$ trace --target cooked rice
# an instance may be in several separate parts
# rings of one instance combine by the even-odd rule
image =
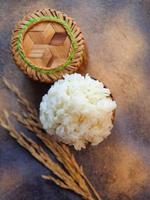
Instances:
[[[40,105],[40,120],[44,128],[48,134],[56,136],[59,140],[67,144],[72,145],[78,150],[85,147],[86,143],[90,142],[92,145],[96,145],[109,135],[113,125],[112,121],[114,109],[116,108],[116,103],[110,96],[110,90],[104,87],[103,83],[93,79],[89,75],[83,76],[76,73],[71,75],[65,75],[63,80],[59,80],[49,89],[48,94],[44,95],[42,101]]]

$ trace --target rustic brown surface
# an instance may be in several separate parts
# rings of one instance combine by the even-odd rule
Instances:
[[[149,136],[150,114],[150,81],[149,77],[150,71],[149,63],[150,41],[150,2],[147,0],[128,1],[128,0],[92,0],[81,1],[77,0],[72,1],[68,0],[56,1],[50,0],[36,1],[22,0],[18,2],[17,0],[1,0],[0,3],[0,67],[1,75],[6,77],[21,88],[28,98],[38,106],[42,95],[47,91],[48,87],[43,84],[36,83],[30,80],[17,68],[12,59],[10,51],[10,38],[12,29],[18,20],[29,11],[41,8],[48,7],[55,8],[63,11],[75,18],[75,19],[81,27],[86,39],[89,53],[89,60],[88,65],[84,72],[86,71],[92,76],[104,82],[111,90],[118,104],[115,123],[111,136],[98,146],[94,147],[89,147],[85,150],[75,153],[79,161],[83,166],[88,176],[99,192],[104,200],[150,200],[150,134]],[[69,192],[61,190],[57,187],[50,183],[46,183],[40,178],[39,174],[46,174],[47,171],[24,150],[15,143],[7,134],[3,129],[0,129],[0,199],[3,200],[41,200],[81,199]],[[0,109],[7,108],[19,109],[18,104],[15,99],[4,87],[0,80]]]

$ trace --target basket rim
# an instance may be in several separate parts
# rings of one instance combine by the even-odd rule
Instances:
[[[49,9],[49,10],[54,12],[57,13],[57,16],[48,15],[42,16],[35,16],[40,12],[48,10],[48,9],[44,9],[39,11],[35,11],[32,15],[31,13],[26,16],[17,24],[12,37],[12,49],[14,58],[17,63],[19,63],[18,60],[20,60],[22,66],[24,64],[26,68],[29,68],[42,74],[48,74],[46,75],[54,74],[57,72],[62,71],[67,67],[72,65],[72,63],[78,51],[78,47],[82,46],[80,47],[81,57],[84,51],[84,39],[82,34],[79,28],[76,24],[73,19],[68,16],[62,12],[54,10],[55,9]],[[22,46],[24,34],[29,30],[30,26],[41,22],[43,21],[49,21],[59,23],[64,27],[70,39],[71,43],[71,47],[70,47],[72,51],[70,52],[68,57],[64,65],[61,65],[54,69],[43,69],[31,63],[29,59],[27,58],[25,54]],[[74,29],[66,21],[70,19],[71,19],[74,28],[76,27],[77,31],[79,29],[79,33],[81,37],[82,41],[81,42],[77,40]],[[65,20],[59,17],[60,13],[61,15],[65,16]],[[19,65],[21,68],[20,64]]]

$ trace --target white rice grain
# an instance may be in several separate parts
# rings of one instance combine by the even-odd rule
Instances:
[[[103,83],[93,79],[89,75],[83,76],[76,73],[71,75],[65,75],[63,80],[59,80],[49,89],[48,94],[44,95],[42,101],[40,105],[40,120],[44,128],[48,134],[56,136],[59,140],[67,144],[72,145],[78,150],[85,147],[85,146],[89,141],[92,145],[96,145],[109,135],[111,130],[113,126],[112,121],[113,112],[116,107],[116,102],[110,98],[110,90],[104,87]]]

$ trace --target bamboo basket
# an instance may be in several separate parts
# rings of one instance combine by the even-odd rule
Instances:
[[[41,9],[43,10],[38,10],[33,13],[26,16],[17,24],[13,33],[12,40],[12,49],[13,57],[16,63],[22,71],[34,80],[47,83],[52,83],[57,80],[63,77],[64,74],[70,74],[75,72],[79,69],[82,64],[84,60],[85,52],[85,41],[79,27],[73,19],[62,12],[51,9]]]

